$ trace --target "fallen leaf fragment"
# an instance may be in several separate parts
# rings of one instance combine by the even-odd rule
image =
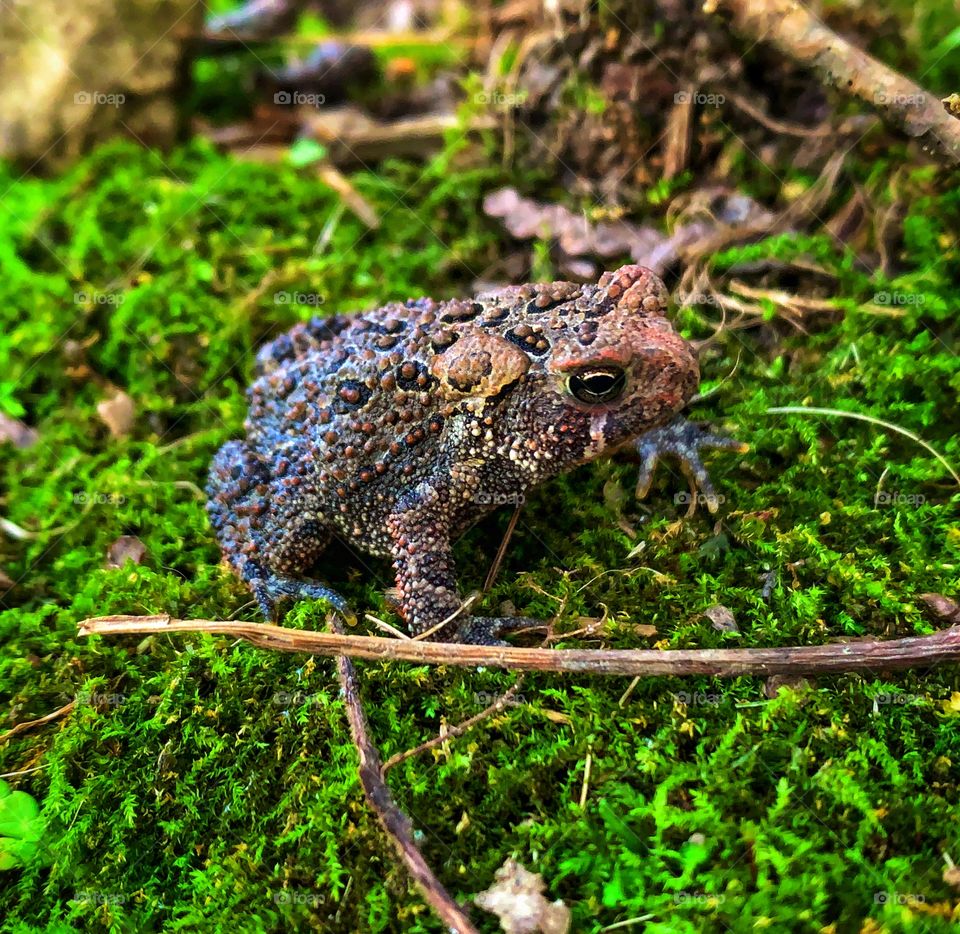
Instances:
[[[711,621],[713,628],[722,632],[739,632],[739,628],[736,622],[734,615],[730,609],[722,605],[717,604],[707,608],[702,615]]]
[[[140,564],[147,553],[146,547],[140,539],[134,536],[120,536],[109,546],[105,567],[109,569],[122,568],[128,558],[135,564]]]
[[[926,593],[919,597],[926,605],[932,614],[942,618],[949,622],[960,624],[960,603],[953,599],[940,594]]]
[[[474,902],[481,908],[498,916],[502,930],[508,934],[565,934],[570,928],[570,910],[561,900],[549,902],[543,894],[546,886],[541,876],[525,869],[519,862],[509,857],[495,874],[495,884],[474,898]]]
[[[483,201],[483,213],[500,220],[511,235],[520,240],[538,239],[555,240],[566,265],[572,265],[571,260],[591,256],[602,260],[626,254],[635,262],[661,273],[679,261],[685,249],[711,237],[724,228],[746,228],[771,221],[772,215],[746,195],[718,188],[706,193],[713,204],[710,216],[697,218],[677,226],[670,235],[651,225],[640,226],[624,220],[602,221],[595,224],[582,214],[574,212],[562,205],[543,203],[522,197],[514,188],[503,188],[488,194]],[[584,278],[590,271],[584,265],[579,271]]]
[[[134,403],[131,397],[119,389],[112,398],[101,401],[97,406],[97,412],[101,419],[106,425],[114,438],[121,438],[129,434],[134,422],[136,412]]]
[[[0,412],[0,442],[9,441],[16,447],[22,449],[27,448],[35,444],[39,437],[36,431],[18,420]]]

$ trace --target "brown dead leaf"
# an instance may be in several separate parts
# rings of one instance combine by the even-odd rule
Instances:
[[[474,902],[481,908],[498,916],[502,930],[508,934],[565,934],[570,929],[570,911],[562,901],[549,902],[543,894],[545,883],[540,875],[528,871],[518,862],[510,857],[496,873],[494,885],[474,897]]]
[[[702,615],[710,620],[714,629],[723,632],[740,632],[734,615],[730,609],[722,605],[717,604],[707,608]]]
[[[563,205],[543,203],[521,197],[515,189],[506,188],[491,193],[484,198],[483,208],[486,215],[501,219],[509,233],[517,239],[537,239],[557,240],[561,252],[567,257],[596,256],[606,258],[644,248],[651,248],[666,237],[651,228],[644,229],[623,221],[603,222],[595,226],[585,216],[573,212]]]
[[[510,234],[520,240],[535,239],[555,240],[565,266],[570,267],[576,258],[594,256],[603,259],[628,254],[634,262],[644,265],[659,273],[678,262],[683,252],[723,230],[745,228],[770,219],[772,215],[748,196],[720,188],[712,188],[699,193],[706,208],[687,223],[678,224],[670,235],[651,225],[639,226],[624,220],[602,221],[595,224],[582,214],[574,212],[562,205],[542,203],[521,196],[514,188],[504,188],[490,193],[484,198],[483,209],[488,216],[500,219]],[[577,267],[587,274],[589,268],[581,262]]]
[[[665,180],[675,178],[686,168],[690,155],[693,119],[695,107],[694,101],[696,89],[689,84],[683,91],[675,96],[675,101],[668,114],[665,135],[663,163],[663,176]]]
[[[930,611],[934,616],[939,617],[951,623],[960,623],[960,603],[953,599],[941,594],[925,593],[919,597],[926,605]]]
[[[120,389],[111,398],[100,402],[97,406],[97,412],[101,419],[106,425],[114,438],[121,438],[129,434],[134,422],[136,411],[133,399]]]
[[[15,581],[7,574],[4,571],[0,570],[0,593],[8,591],[15,585]]]
[[[139,538],[132,536],[120,536],[109,547],[106,560],[105,567],[109,569],[122,568],[128,558],[135,564],[141,564],[147,552],[146,547]]]
[[[35,444],[39,437],[36,431],[20,421],[0,412],[0,442],[9,441],[16,447],[22,449],[27,448]]]

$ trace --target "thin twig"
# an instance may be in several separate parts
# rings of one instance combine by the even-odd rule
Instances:
[[[227,33],[206,29],[199,33],[188,35],[184,38],[197,49],[198,54],[211,55],[249,51],[264,44],[312,50],[320,43],[334,41],[387,49],[412,45],[420,47],[468,47],[468,40],[446,29],[436,29],[427,31],[395,32],[384,30],[325,32],[321,35],[311,34],[255,35],[232,29]]]
[[[462,735],[483,720],[499,712],[512,703],[523,681],[522,674],[512,686],[492,704],[479,713],[429,740],[403,752],[392,755],[381,767],[381,775],[385,776],[388,770],[394,767],[407,759],[426,751],[436,746]]]
[[[316,169],[319,179],[334,191],[355,216],[371,230],[379,229],[381,222],[377,212],[369,202],[359,193],[350,180],[331,163],[321,163]]]
[[[474,667],[481,666],[518,670],[570,672],[608,676],[671,676],[704,675],[723,677],[816,674],[890,671],[960,661],[960,624],[925,636],[841,644],[744,649],[664,650],[598,650],[523,648],[511,646],[487,646],[391,639],[289,629],[271,624],[201,620],[183,620],[162,616],[109,616],[84,620],[79,625],[79,635],[136,635],[178,632],[202,632],[243,639],[268,650],[308,653],[325,656],[345,655],[356,658]]]
[[[781,121],[770,116],[746,98],[734,93],[727,93],[728,97],[733,104],[765,127],[777,133],[804,138],[820,138],[838,134],[837,128],[828,124],[824,124],[814,127],[808,127]]]
[[[584,775],[579,802],[580,809],[583,810],[586,806],[589,791],[589,787],[592,765],[592,750],[588,750],[586,755]]]
[[[828,408],[801,406],[768,407],[767,412],[774,414],[812,414],[825,416],[850,418],[874,424],[900,434],[918,443],[936,458],[948,471],[960,487],[960,475],[942,455],[920,436],[897,424],[862,413]]]
[[[76,707],[76,700],[71,702],[44,716],[36,719],[19,723],[7,731],[0,735],[0,744],[19,734],[66,716]]]
[[[456,610],[434,626],[413,637],[411,641],[421,641],[429,639],[430,636],[438,632],[456,619],[474,604],[479,598],[480,594],[471,594],[460,604]]]
[[[633,678],[627,688],[618,700],[618,707],[622,708],[636,687],[640,680],[639,676]]]
[[[400,857],[424,897],[447,927],[458,934],[477,934],[476,929],[433,873],[416,844],[410,819],[395,803],[388,787],[383,778],[379,755],[370,738],[366,719],[360,700],[355,667],[350,659],[341,655],[337,659],[337,666],[352,737],[359,756],[359,776],[369,805],[373,809],[385,831],[394,843]],[[343,635],[335,616],[331,614],[327,621],[336,637],[351,638]]]
[[[0,773],[0,779],[14,778],[40,771],[49,766],[45,762],[45,764],[32,768],[19,770],[5,773]]]
[[[379,629],[392,635],[397,638],[409,641],[412,637],[399,629],[389,624],[385,621],[371,614],[367,613],[364,617],[371,622]]]
[[[391,157],[425,158],[442,149],[446,135],[453,131],[475,133],[496,128],[496,120],[491,116],[482,115],[472,119],[466,127],[455,113],[431,114],[401,118],[391,122],[356,121],[356,125],[342,123],[327,115],[312,112],[304,115],[303,133],[328,147],[324,163],[345,169]],[[265,139],[261,128],[253,121],[226,128],[211,129],[204,134],[216,144],[228,148],[234,157],[240,160],[279,164],[288,158],[289,144],[285,138]]]
[[[489,570],[482,589],[482,593],[487,593],[492,587],[497,575],[508,546],[517,524],[522,507],[522,503],[518,503],[512,515],[492,564]]]

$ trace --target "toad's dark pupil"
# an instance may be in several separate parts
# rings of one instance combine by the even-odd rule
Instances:
[[[617,369],[596,369],[581,371],[572,375],[569,383],[571,393],[580,401],[586,403],[599,403],[608,402],[620,396],[623,391],[626,380],[624,371]]]

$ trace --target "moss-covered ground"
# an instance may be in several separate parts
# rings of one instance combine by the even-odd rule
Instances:
[[[0,568],[16,583],[0,601],[0,692],[5,726],[42,716],[79,697],[72,715],[0,743],[0,772],[41,804],[42,846],[0,876],[2,931],[440,931],[400,868],[363,800],[332,661],[268,653],[226,638],[78,639],[77,621],[115,612],[258,620],[248,593],[220,564],[200,493],[212,452],[241,431],[254,351],[262,341],[319,309],[277,295],[319,295],[320,314],[415,296],[462,294],[509,246],[479,208],[484,192],[511,182],[543,198],[558,194],[454,147],[425,166],[396,163],[350,176],[384,221],[368,232],[307,169],[238,163],[196,142],[163,157],[120,142],[102,147],[62,177],[43,180],[0,170],[0,409],[36,427],[40,440],[29,449],[0,448]],[[889,677],[835,677],[768,691],[760,678],[639,681],[624,699],[626,679],[528,675],[519,705],[391,773],[391,783],[442,882],[459,898],[481,891],[510,854],[546,879],[549,895],[572,906],[577,932],[630,920],[646,931],[956,931],[958,891],[942,879],[946,855],[959,860],[960,678],[951,667]],[[960,590],[960,495],[947,469],[915,441],[858,420],[769,413],[770,406],[809,405],[853,411],[902,425],[960,466],[958,332],[960,195],[924,169],[900,177],[908,209],[897,279],[887,280],[829,237],[777,237],[714,257],[716,272],[747,259],[806,257],[826,268],[841,308],[810,321],[805,335],[780,324],[723,333],[702,359],[707,397],[694,411],[751,442],[750,453],[710,459],[724,505],[718,517],[684,517],[681,475],[665,469],[646,502],[632,498],[636,465],[605,461],[559,479],[527,501],[486,610],[504,601],[571,631],[585,618],[606,618],[605,645],[698,647],[818,644],[840,637],[893,637],[932,631],[918,595]],[[514,682],[509,673],[361,664],[362,687],[374,737],[386,757],[473,715]],[[385,601],[388,567],[334,550],[327,577],[361,609],[395,621]],[[480,588],[507,522],[507,512],[478,525],[457,547],[464,590]],[[96,409],[116,386],[132,397],[137,410],[129,435],[114,439]],[[143,564],[105,570],[107,548],[121,535],[138,536],[147,548]],[[734,612],[740,632],[718,632],[700,613],[716,603]],[[300,604],[285,624],[321,628],[324,606]],[[680,318],[689,336],[705,336],[701,315],[686,311]],[[870,312],[882,292],[898,316]],[[882,193],[884,181],[863,169],[863,182]]]

